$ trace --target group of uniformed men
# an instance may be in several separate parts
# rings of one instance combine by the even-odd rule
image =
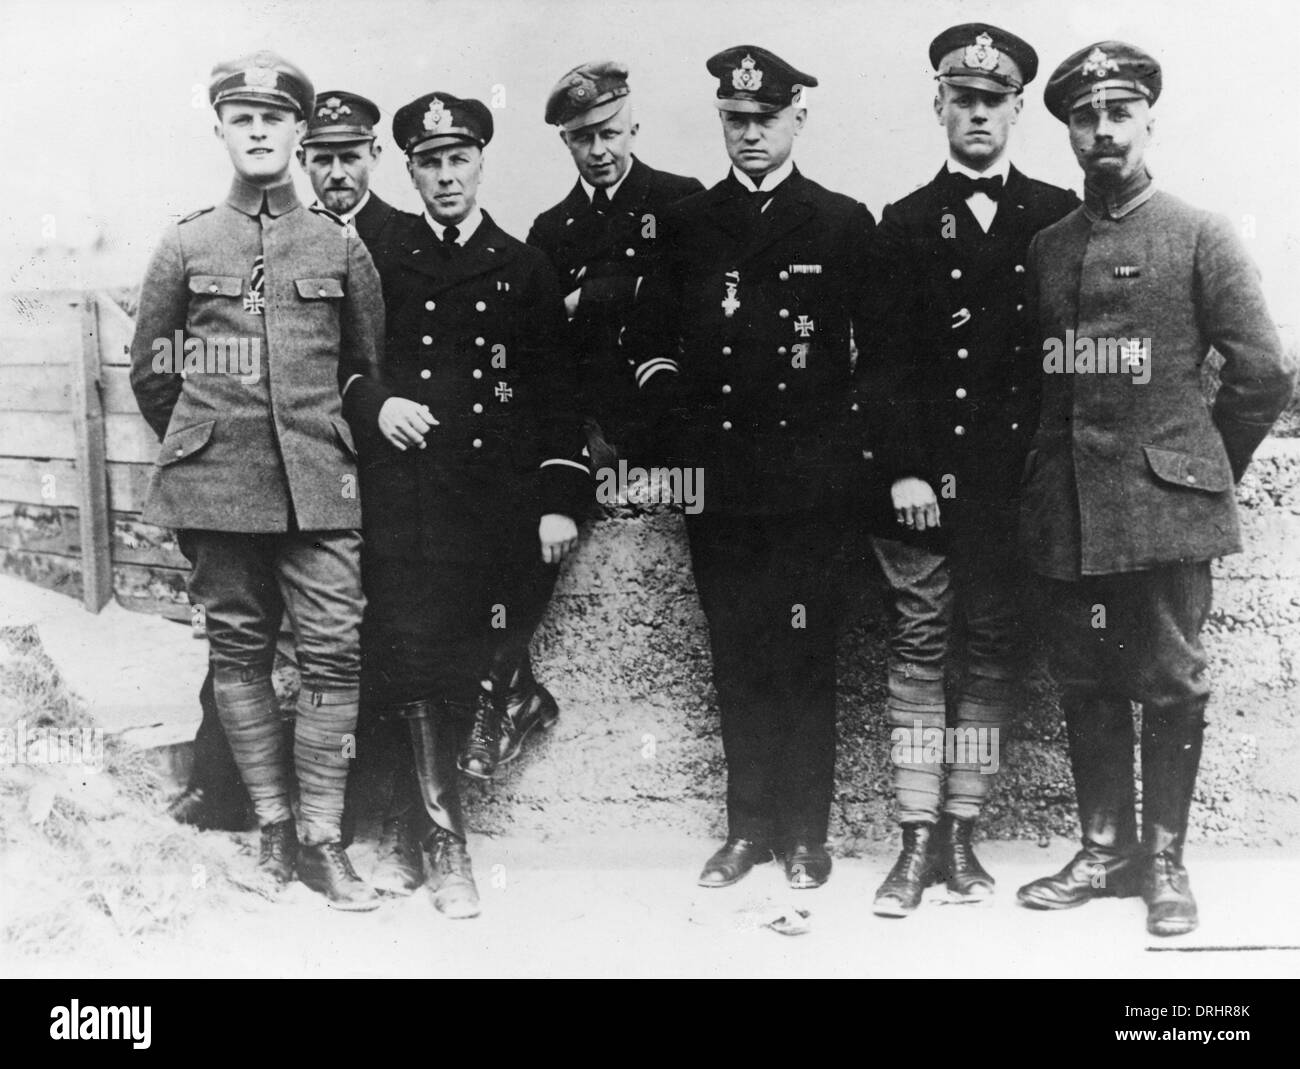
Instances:
[[[1064,870],[1019,889],[1022,904],[1050,910],[1140,892],[1153,934],[1190,932],[1198,919],[1182,856],[1209,692],[1200,634],[1210,603],[1210,559],[1240,549],[1233,489],[1294,386],[1252,265],[1228,223],[1156,189],[1144,161],[1162,81],[1159,63],[1134,45],[1104,40],[1066,58],[1044,92],[1084,172],[1084,198],[1020,174],[1006,150],[1039,59],[1026,41],[987,23],[945,29],[929,48],[949,157],[933,180],[873,217],[863,204],[804,177],[791,158],[816,78],[757,45],[731,47],[708,59],[730,170],[713,188],[640,162],[626,66],[585,62],[560,78],[544,108],[579,170],[575,187],[516,241],[476,201],[494,117],[482,102],[433,91],[396,110],[391,130],[425,211],[396,211],[369,189],[381,110],[356,92],[316,92],[301,69],[267,51],[215,67],[209,93],[235,173],[228,199],[169,228],[144,278],[131,383],[162,444],[145,519],[177,529],[212,649],[194,779],[172,814],[207,827],[237,824],[221,762],[232,762],[262,829],[257,879],[270,894],[297,877],[338,908],[362,910],[427,883],[441,913],[478,914],[457,774],[488,780],[559,707],[532,674],[527,646],[590,506],[592,474],[628,457],[707,473],[704,509],[685,516],[692,566],[709,630],[727,770],[728,837],[699,875],[702,887],[726,887],[777,856],[795,889],[824,884],[835,750],[837,571],[846,550],[870,546],[892,591],[886,723],[905,737],[1004,732],[1018,711],[1026,578],[1045,589],[1084,844]],[[929,746],[891,747],[902,850],[873,902],[878,915],[907,916],[936,882],[961,902],[987,899],[995,887],[972,847],[991,778],[970,753],[945,767]],[[374,876],[361,880],[346,853],[345,791],[357,722],[390,787]],[[154,367],[154,342],[182,332],[204,344],[254,337],[267,355],[259,379]],[[291,738],[282,728],[270,679],[277,634],[287,611],[302,679]],[[1041,353],[1066,337],[1119,346],[1120,368],[1048,375]],[[1142,825],[1138,835],[1132,768],[1132,701],[1142,703]],[[1200,371],[1211,347],[1224,359],[1214,406],[1202,402]],[[319,198],[304,209],[290,180],[295,151]],[[964,635],[960,680],[945,690],[956,619]]]

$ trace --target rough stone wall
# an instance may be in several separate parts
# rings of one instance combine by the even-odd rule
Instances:
[[[704,621],[693,585],[680,514],[666,510],[627,508],[589,525],[581,552],[567,566],[534,647],[536,669],[562,705],[560,721],[490,786],[464,782],[473,824],[484,833],[505,830],[551,838],[598,829],[672,828],[707,837],[724,833],[724,768]],[[1205,633],[1215,688],[1208,714],[1210,726],[1193,813],[1193,841],[1293,844],[1300,839],[1300,808],[1294,771],[1300,754],[1296,725],[1300,647],[1300,452],[1295,442],[1270,442],[1238,490],[1247,552],[1216,563],[1216,605]],[[884,652],[880,581],[864,545],[850,555],[850,609],[840,647],[837,782],[831,836],[839,853],[851,853],[892,833],[887,729],[883,722]],[[986,814],[985,831],[993,838],[1024,838],[1076,834],[1072,785],[1059,710],[1038,649],[1030,649],[1026,709],[1000,754],[1002,765]]]

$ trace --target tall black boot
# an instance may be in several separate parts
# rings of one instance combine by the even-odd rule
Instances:
[[[399,714],[406,720],[411,737],[415,768],[425,810],[434,827],[425,840],[429,871],[429,886],[437,909],[446,916],[460,918],[478,916],[479,899],[466,846],[466,835],[457,781],[456,725],[447,703],[423,700],[403,705]]]
[[[1188,933],[1198,926],[1198,910],[1182,860],[1191,802],[1203,744],[1205,702],[1201,700],[1183,706],[1159,710],[1144,706],[1142,748],[1143,814],[1143,847],[1146,858],[1141,891],[1148,908],[1147,930],[1153,935],[1168,936]]]
[[[1040,909],[1061,909],[1079,906],[1097,897],[1130,897],[1138,892],[1139,860],[1136,827],[1133,773],[1133,729],[1131,705],[1126,699],[1097,695],[1066,694],[1062,699],[1082,834],[1082,848],[1060,872],[1020,887],[1018,898],[1023,905]]]
[[[934,836],[934,826],[928,823],[910,822],[901,825],[903,840],[902,850],[892,869],[876,893],[872,910],[877,916],[904,917],[915,911],[919,905],[925,888],[940,881],[942,872],[938,851],[938,841]]]
[[[384,748],[381,757],[385,767],[388,796],[371,884],[379,891],[396,896],[409,896],[424,883],[421,840],[428,829],[429,821],[425,813],[415,769],[411,743],[407,736],[407,731],[396,709],[377,714],[381,718],[376,725],[375,744]]]

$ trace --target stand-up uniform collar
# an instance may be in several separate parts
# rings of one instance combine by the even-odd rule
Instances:
[[[292,181],[268,188],[255,185],[236,174],[226,200],[229,205],[247,215],[255,217],[264,211],[274,218],[283,215],[299,206],[299,201]]]
[[[1132,176],[1118,189],[1102,190],[1086,180],[1084,187],[1085,210],[1094,219],[1104,218],[1117,219],[1129,214],[1149,199],[1156,192],[1149,169],[1144,168]]]
[[[761,185],[756,185],[753,179],[733,165],[731,169],[732,177],[748,192],[753,193],[760,192],[769,193],[775,191],[780,184],[784,182],[794,170],[794,162],[792,157],[788,157],[784,163],[761,178]]]

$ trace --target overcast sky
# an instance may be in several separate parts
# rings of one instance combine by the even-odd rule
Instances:
[[[628,62],[640,129],[637,153],[652,165],[716,182],[727,166],[705,58],[730,44],[762,44],[820,79],[795,159],[810,178],[863,200],[873,212],[927,180],[943,162],[947,145],[931,111],[933,84],[927,45],[940,30],[957,22],[986,20],[1023,36],[1040,52],[1041,74],[1026,90],[1023,116],[1013,135],[1011,159],[1029,175],[1078,189],[1082,181],[1064,130],[1041,103],[1046,76],[1068,53],[1097,39],[1118,38],[1140,44],[1162,61],[1165,83],[1150,162],[1160,185],[1193,203],[1224,213],[1240,225],[1259,264],[1276,318],[1294,324],[1300,307],[1300,143],[1294,58],[1300,48],[1300,6],[1291,0],[1093,0],[1067,4],[1009,0],[746,0],[471,0],[223,0],[6,0],[0,54],[0,126],[12,156],[0,176],[5,232],[0,267],[6,288],[137,282],[150,251],[168,220],[221,199],[229,182],[230,164],[213,134],[205,87],[212,64],[265,46],[278,50],[305,68],[319,90],[347,88],[369,96],[382,107],[384,156],[373,186],[402,208],[418,207],[389,126],[400,105],[434,88],[489,100],[502,96],[479,202],[509,231],[522,238],[535,214],[562,198],[576,177],[567,154],[542,117],[547,91],[564,71],[587,58],[613,57]]]

